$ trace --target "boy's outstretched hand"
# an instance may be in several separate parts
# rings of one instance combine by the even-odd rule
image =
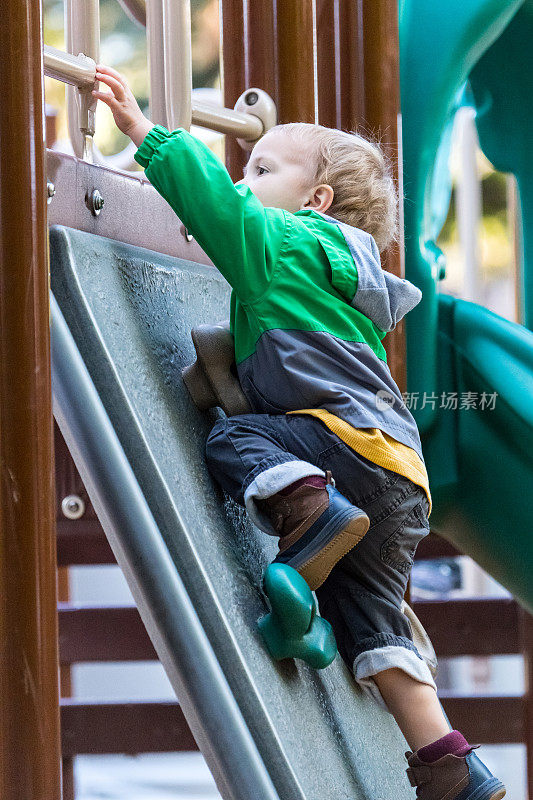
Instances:
[[[112,68],[101,64],[97,64],[95,80],[100,81],[111,87],[112,93],[93,90],[92,95],[105,103],[110,107],[117,127],[124,133],[130,137],[135,144],[139,147],[148,132],[155,125],[144,116],[124,76]]]

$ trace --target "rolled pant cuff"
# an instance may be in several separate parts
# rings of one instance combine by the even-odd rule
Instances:
[[[366,694],[370,695],[385,710],[389,710],[372,675],[391,668],[399,668],[416,680],[430,686],[437,692],[437,688],[429,667],[425,660],[421,657],[413,643],[408,639],[390,634],[381,634],[376,640],[384,639],[390,641],[380,642],[374,648],[365,650],[356,656],[353,663],[353,673],[356,680]]]
[[[310,463],[300,460],[288,453],[287,456],[272,456],[260,462],[246,478],[243,486],[245,507],[253,523],[261,530],[273,536],[279,536],[268,517],[259,510],[254,500],[269,497],[301,478],[313,475],[325,476],[324,471]]]

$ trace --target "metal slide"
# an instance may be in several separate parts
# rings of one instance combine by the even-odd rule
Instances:
[[[405,742],[392,716],[363,694],[339,655],[327,669],[315,671],[299,660],[273,661],[265,650],[256,621],[269,610],[261,586],[262,573],[277,551],[275,540],[252,526],[243,510],[225,498],[205,467],[204,443],[219,411],[200,412],[193,404],[181,379],[181,368],[195,360],[190,330],[196,324],[217,322],[228,307],[230,287],[215,269],[67,227],[50,227],[52,354],[54,413],[160,659],[177,694],[187,720],[225,800],[361,800],[406,800],[413,795],[405,773]]]

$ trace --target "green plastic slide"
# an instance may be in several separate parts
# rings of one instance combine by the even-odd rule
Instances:
[[[420,428],[434,504],[431,520],[432,529],[455,542],[533,611],[533,583],[529,577],[533,562],[533,538],[528,508],[533,486],[533,280],[531,237],[533,218],[530,143],[532,90],[530,42],[533,29],[533,2],[521,0],[452,0],[443,5],[423,0],[402,0],[400,7],[401,95],[403,122],[406,257],[406,276],[423,290],[423,302],[407,316],[407,387],[412,411]],[[444,219],[443,200],[450,189],[445,167],[451,122],[458,106],[465,102],[474,104],[482,149],[497,169],[512,171],[519,180],[524,246],[521,275],[524,326],[510,322],[481,306],[439,292],[439,280],[443,275],[443,257],[435,243]]]

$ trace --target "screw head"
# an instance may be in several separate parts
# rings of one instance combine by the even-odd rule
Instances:
[[[252,106],[250,105],[255,105],[258,101],[259,97],[256,91],[251,91],[246,94],[245,99],[246,104]]]
[[[61,504],[61,509],[64,516],[69,519],[73,520],[81,518],[85,512],[85,504],[82,498],[76,495],[69,495],[64,497]]]
[[[98,189],[93,189],[89,199],[89,207],[91,211],[95,216],[99,215],[104,205],[104,198],[100,193]]]
[[[180,230],[186,241],[190,242],[193,238],[192,234],[189,233],[186,227],[182,224],[180,228]]]

